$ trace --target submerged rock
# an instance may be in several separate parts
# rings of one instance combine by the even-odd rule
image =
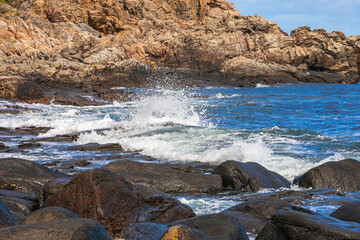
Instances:
[[[291,205],[285,201],[279,199],[269,198],[263,199],[256,199],[247,201],[247,202],[236,205],[224,211],[223,213],[235,217],[243,225],[246,231],[251,233],[258,234],[266,225],[276,211],[285,207],[290,207]]]
[[[276,189],[284,187],[290,187],[290,182],[280,175],[274,172],[268,170],[264,167],[257,163],[253,162],[244,163],[240,162],[232,161],[227,161],[220,164],[213,172],[213,174],[217,174],[221,176],[223,183],[223,188],[230,190],[236,190],[248,192],[254,192],[264,188],[272,188]]]
[[[21,223],[22,224],[27,224],[43,222],[48,222],[55,221],[72,218],[78,218],[78,216],[72,212],[64,208],[60,207],[46,207],[48,208],[43,208],[33,212],[28,215]]]
[[[342,221],[325,215],[320,215],[305,209],[292,206],[294,207],[288,207],[277,211],[273,216],[270,223],[267,224],[265,228],[261,231],[256,239],[258,240],[287,239],[312,239],[316,240],[325,239],[347,239],[347,240],[360,238],[360,224],[356,223]]]
[[[193,212],[190,208],[176,200],[168,196],[155,194],[155,195],[150,194],[146,196],[136,191],[133,185],[123,177],[111,171],[103,169],[86,171],[75,177],[58,192],[57,192],[45,201],[44,206],[60,206],[70,210],[81,217],[96,219],[105,226],[111,236],[118,236],[125,227],[137,222],[145,222],[166,223],[177,220],[194,216]]]
[[[300,187],[309,188],[319,189],[324,188],[330,188],[335,189],[340,191],[351,192],[360,191],[360,162],[356,160],[352,159],[347,159],[337,162],[328,162],[317,167],[311,169],[299,177],[294,180],[294,183],[299,185]]]
[[[237,219],[232,216],[226,214],[220,213],[216,213],[218,214],[213,214],[198,216],[192,218],[176,221],[169,224],[170,226],[179,225],[179,224],[188,226],[198,230],[205,234],[209,239],[214,240],[230,240],[235,239],[244,240],[248,240],[248,237],[242,225]]]
[[[103,168],[111,170],[122,175],[133,182],[154,187],[167,193],[183,194],[210,193],[215,193],[221,191],[222,185],[221,177],[217,175],[204,175],[201,170],[188,165],[178,164],[163,164],[143,163],[132,161],[125,161],[119,161],[113,162],[103,167]]]
[[[75,219],[67,219],[58,221],[46,222],[39,222],[30,224],[26,224],[15,226],[3,228],[0,229],[0,233],[1,239],[5,239],[20,240],[24,239],[29,240],[62,240],[85,239],[95,239],[110,240],[103,226],[96,221],[91,219],[82,219],[79,218]]]
[[[358,202],[353,202],[345,204],[340,207],[329,216],[331,216],[344,221],[347,221],[360,223],[360,201],[356,201]]]
[[[179,225],[175,225],[177,226],[173,226],[168,229],[161,238],[161,240],[209,240],[203,233],[197,230],[187,226]]]

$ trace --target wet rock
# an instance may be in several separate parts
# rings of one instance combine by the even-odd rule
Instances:
[[[168,229],[161,238],[161,240],[208,240],[208,238],[201,232],[197,230],[190,227],[181,225],[176,225],[178,226],[173,226]]]
[[[214,240],[221,240],[242,239],[247,240],[248,237],[243,227],[239,221],[235,218],[229,215],[221,213],[216,213],[218,214],[213,214],[198,216],[191,218],[177,221],[167,224],[171,226],[182,224],[180,225],[185,225],[198,230],[205,234],[209,239]]]
[[[0,228],[6,227],[10,226],[15,225],[15,221],[10,211],[10,210],[5,202],[0,198]]]
[[[215,193],[221,191],[222,188],[220,175],[203,175],[201,171],[190,166],[184,165],[158,164],[134,162],[135,161],[115,161],[103,167],[103,168],[111,170],[124,176],[131,181],[137,183],[154,187],[167,193],[185,193],[189,194],[200,193]]]
[[[123,230],[120,237],[126,240],[156,240],[160,239],[169,228],[168,226],[160,224],[154,223],[134,223]]]
[[[7,205],[12,212],[14,212],[19,213],[18,217],[22,218],[22,216],[26,216],[27,215],[33,211],[38,209],[40,203],[38,198],[30,194],[22,192],[5,190],[0,190],[0,199],[2,199]]]
[[[342,221],[325,215],[320,215],[305,209],[293,206],[282,209],[276,212],[271,219],[271,222],[258,234],[257,240],[276,239],[342,239],[359,239],[360,235],[360,224],[356,223]]]
[[[21,149],[30,149],[39,147],[42,145],[39,143],[24,143],[17,146],[17,147]]]
[[[231,190],[236,190],[248,192],[254,192],[264,188],[272,188],[277,189],[283,187],[290,187],[290,182],[283,177],[276,173],[268,170],[259,164],[254,162],[243,163],[234,161],[227,161],[220,164],[213,172],[213,174],[217,174],[221,176],[223,183],[223,188]]]
[[[42,203],[43,193],[42,189],[45,182],[55,178],[64,177],[64,174],[57,173],[43,166],[31,161],[21,159],[13,158],[8,158],[4,159],[0,159],[0,173],[2,177],[0,180],[0,188],[5,189],[10,189],[25,192],[34,195],[40,199],[40,204]]]
[[[358,202],[353,202],[345,204],[339,208],[330,215],[331,216],[338,219],[345,221],[354,222],[360,223],[360,201],[356,201]]]
[[[247,201],[247,202],[236,205],[224,211],[223,213],[230,215],[236,218],[244,227],[247,232],[258,234],[265,226],[272,216],[276,211],[285,207],[290,207],[290,204],[282,200],[278,199],[269,198],[267,199],[256,199]]]
[[[44,184],[43,191],[43,195],[44,201],[49,197],[51,196],[62,189],[71,179],[72,178],[63,178],[59,179],[54,179],[50,180]]]
[[[55,221],[72,218],[78,218],[78,216],[72,212],[64,208],[60,207],[46,207],[48,208],[43,208],[35,211],[31,213],[23,220],[21,224],[27,224],[43,222],[48,222]]]
[[[0,76],[0,98],[18,101],[35,102],[47,102],[43,94],[41,87],[35,83],[29,80],[19,76],[11,76],[13,77],[5,76]]]
[[[352,159],[347,159],[337,162],[328,162],[317,167],[311,169],[299,177],[294,180],[294,183],[299,185],[300,187],[309,188],[319,189],[324,188],[329,188],[336,189],[340,191],[353,192],[360,191],[360,181],[357,180],[360,179],[360,162],[356,160]]]
[[[5,144],[0,142],[0,151],[5,150],[10,148],[6,146],[5,145]]]
[[[81,217],[96,219],[105,226],[111,236],[118,236],[125,227],[137,222],[146,222],[165,223],[194,216],[193,210],[172,198],[164,195],[153,195],[146,197],[135,191],[133,184],[128,181],[123,177],[111,171],[102,169],[87,171],[75,177],[58,192],[57,192],[45,201],[44,206],[60,206],[70,210]]]
[[[75,219],[67,219],[58,221],[46,222],[40,222],[29,224],[25,224],[11,227],[1,228],[0,231],[0,236],[4,239],[8,239],[19,240],[23,239],[32,240],[47,240],[51,239],[58,240],[85,239],[99,239],[110,240],[103,226],[96,221],[91,219],[82,219],[79,218]]]
[[[112,151],[116,150],[119,151],[123,151],[122,147],[118,144],[104,144],[88,143],[90,144],[72,146],[67,150],[74,151]]]

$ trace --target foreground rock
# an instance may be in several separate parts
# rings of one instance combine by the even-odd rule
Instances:
[[[188,226],[198,230],[205,234],[209,239],[214,240],[228,240],[237,239],[241,240],[242,239],[247,240],[248,237],[243,227],[237,219],[233,217],[226,214],[220,213],[215,214],[204,215],[182,220],[176,221],[169,224],[170,226],[179,225],[179,224]]]
[[[41,87],[37,84],[29,80],[19,76],[13,76],[9,77],[5,76],[0,76],[0,98],[18,101],[47,103],[47,101],[42,91]]]
[[[115,161],[103,167],[103,168],[111,170],[122,175],[131,181],[137,183],[154,187],[167,193],[187,194],[202,193],[213,193],[220,192],[222,188],[222,181],[220,176],[216,175],[204,175],[201,170],[187,165],[177,164],[161,164],[143,163],[131,161]]]
[[[356,160],[352,159],[347,159],[337,162],[328,162],[324,164],[317,167],[313,168],[294,180],[294,183],[299,185],[300,187],[309,188],[319,189],[324,188],[329,188],[336,189],[340,191],[351,192],[360,191],[360,162]]]
[[[111,171],[102,169],[96,170],[89,170],[75,177],[60,191],[51,196],[45,201],[44,206],[60,206],[72,211],[80,217],[96,219],[105,227],[111,236],[118,236],[124,228],[136,222],[145,222],[166,223],[180,219],[192,217],[194,214],[192,210],[175,199],[160,194],[148,195],[137,192],[132,184],[123,177]]]
[[[8,207],[5,202],[0,199],[0,228],[6,227],[10,226],[15,225],[15,221],[11,213],[9,208]]]
[[[356,201],[358,202],[354,202],[345,204],[339,208],[330,215],[331,216],[344,221],[347,221],[360,223],[360,201]]]
[[[247,202],[236,205],[224,211],[223,213],[234,217],[240,222],[246,231],[251,233],[258,234],[266,225],[270,220],[272,216],[276,211],[285,207],[290,207],[290,204],[284,201],[279,199],[270,198],[266,199],[256,199],[247,201]]]
[[[323,215],[320,215],[298,207],[288,207],[276,212],[271,219],[271,223],[268,223],[266,227],[261,231],[256,239],[258,240],[287,239],[315,239],[313,240],[322,239],[347,239],[347,240],[360,238],[360,224],[356,223],[340,221],[338,219]]]
[[[55,221],[72,218],[78,218],[78,216],[72,212],[64,208],[58,207],[47,207],[49,208],[38,209],[40,210],[35,211],[30,214],[23,220],[21,224],[27,224],[43,222],[48,222]]]
[[[24,239],[31,240],[62,240],[85,239],[97,239],[110,240],[109,236],[108,236],[104,227],[100,225],[97,221],[90,219],[67,219],[65,220],[49,222],[39,222],[31,224],[26,224],[17,226],[2,228],[0,229],[0,233],[1,239],[5,239],[20,240]]]
[[[159,240],[169,228],[168,226],[160,224],[154,223],[134,223],[123,230],[120,237],[126,240],[134,240],[132,239],[141,240]]]
[[[197,230],[190,227],[181,225],[176,225],[178,226],[173,226],[168,229],[161,238],[161,240],[209,240],[203,233]]]
[[[0,190],[0,199],[4,201],[10,209],[16,223],[20,223],[29,213],[38,209],[40,205],[39,198],[30,194],[22,192],[6,190]]]
[[[248,192],[254,192],[264,188],[272,188],[276,189],[284,187],[290,187],[290,182],[283,177],[276,173],[268,170],[259,164],[254,162],[245,163],[233,161],[227,161],[220,164],[213,172],[213,174],[217,174],[221,176],[223,183],[223,188],[230,190],[236,190]]]
[[[15,190],[28,193],[34,195],[39,198],[41,205],[43,197],[43,193],[42,189],[45,182],[49,181],[51,179],[63,177],[66,175],[57,173],[43,166],[38,164],[31,161],[21,159],[13,158],[7,158],[5,159],[0,159],[0,173],[1,177],[0,182],[0,188],[3,189]]]

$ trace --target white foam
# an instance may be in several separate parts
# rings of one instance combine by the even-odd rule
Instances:
[[[266,88],[271,86],[265,84],[257,83],[256,86],[256,88]]]

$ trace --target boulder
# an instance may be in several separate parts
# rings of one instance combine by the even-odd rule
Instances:
[[[120,238],[127,240],[159,240],[169,228],[168,226],[160,224],[154,223],[135,223],[125,228],[121,234]]]
[[[282,239],[312,239],[316,240],[325,239],[347,239],[347,240],[360,238],[360,224],[351,222],[345,222],[329,216],[317,214],[308,210],[298,207],[292,206],[294,207],[287,207],[277,211],[273,216],[270,223],[267,224],[265,228],[261,231],[256,239],[259,240]]]
[[[247,240],[248,238],[246,232],[240,222],[235,218],[229,215],[221,213],[212,214],[199,216],[187,219],[179,220],[168,224],[169,226],[173,226],[181,224],[181,225],[185,225],[198,230],[205,234],[209,239],[214,240],[223,240],[242,239]]]
[[[43,94],[41,87],[37,84],[33,82],[28,79],[18,76],[0,76],[0,98],[18,101],[33,102],[47,102]]]
[[[282,187],[286,188],[290,187],[290,182],[283,177],[276,173],[269,170],[257,163],[253,162],[243,163],[230,160],[222,163],[213,171],[213,174],[217,174],[220,175],[223,181],[223,188],[231,190],[236,190],[248,192],[254,192],[264,188],[272,188],[277,189]]]
[[[23,220],[21,224],[27,224],[43,222],[48,222],[55,221],[72,218],[78,218],[78,216],[72,212],[64,208],[60,207],[46,207],[48,208],[43,208],[35,211],[31,213]]]
[[[181,225],[176,225],[178,226],[173,226],[168,229],[161,238],[161,240],[209,240],[203,233],[197,230],[190,227]]]
[[[1,176],[0,183],[0,189],[8,189],[15,190],[28,193],[33,195],[39,198],[41,205],[43,197],[43,193],[42,189],[45,182],[49,181],[51,179],[64,177],[64,174],[57,173],[41,165],[34,162],[22,159],[14,158],[7,158],[3,159],[0,159],[0,172]]]
[[[341,191],[349,192],[360,191],[360,162],[356,160],[352,159],[347,159],[337,162],[328,162],[326,163],[311,169],[299,177],[295,178],[294,183],[299,185],[300,187],[317,189],[326,188],[330,188],[335,189]]]
[[[279,199],[271,198],[259,199],[249,200],[249,201],[236,205],[222,212],[223,213],[234,217],[240,222],[246,231],[251,233],[258,234],[266,225],[276,211],[285,207],[290,207],[290,204],[285,201]]]
[[[193,212],[190,208],[176,200],[163,194],[161,195],[153,195],[145,196],[136,191],[132,183],[128,181],[123,177],[111,171],[103,169],[97,169],[84,172],[75,177],[59,191],[54,194],[45,201],[44,206],[59,206],[68,209],[81,217],[96,219],[105,227],[111,236],[118,236],[125,227],[137,222],[153,222],[162,224],[177,220],[194,216]]]
[[[33,195],[27,193],[15,191],[5,190],[0,190],[0,199],[1,199],[5,202],[12,212],[20,213],[21,214],[17,216],[21,216],[21,215],[25,216],[29,214],[31,212],[38,209],[40,204],[39,202],[39,198]]]
[[[21,239],[32,240],[61,240],[84,239],[97,239],[110,240],[103,226],[96,221],[91,219],[82,219],[78,218],[76,219],[66,219],[58,221],[48,222],[39,222],[30,224],[26,224],[15,226],[3,228],[0,229],[0,235],[2,239],[23,240]]]
[[[166,193],[179,194],[213,193],[219,192],[222,188],[222,184],[220,176],[216,175],[204,175],[201,170],[188,165],[178,164],[161,164],[145,163],[123,160],[119,161],[113,162],[103,167],[103,168],[111,170],[122,175],[132,182],[154,187]]]
[[[344,221],[355,222],[360,223],[360,201],[358,201],[349,203],[343,205],[333,212],[330,216]]]
[[[15,225],[15,221],[10,211],[10,210],[4,201],[0,199],[0,228],[6,227],[10,226]]]

